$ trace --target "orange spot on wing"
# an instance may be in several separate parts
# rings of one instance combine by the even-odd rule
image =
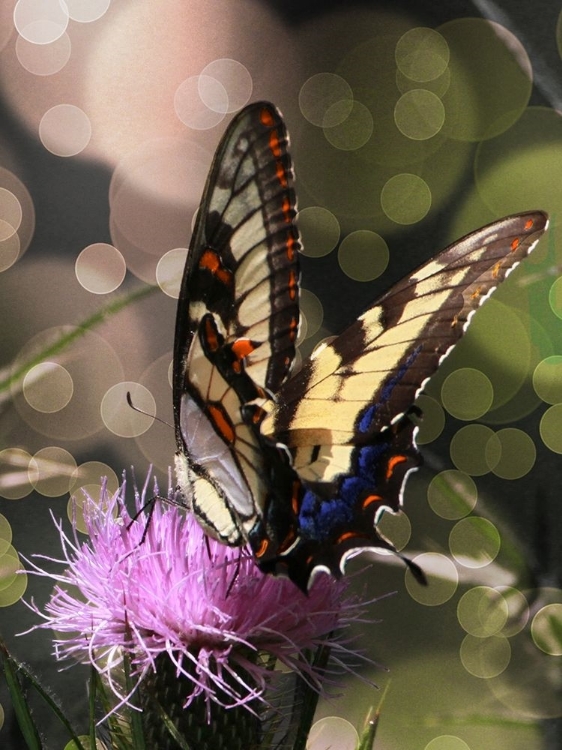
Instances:
[[[276,175],[282,187],[286,188],[288,184],[286,172],[281,161],[279,159],[276,163]],[[273,154],[276,155],[278,154]]]
[[[253,404],[248,404],[245,408],[245,413],[249,418],[252,423],[256,425],[260,424],[263,419],[265,418],[266,414],[265,410],[261,407],[257,405]]]
[[[269,542],[267,539],[263,539],[260,544],[259,548],[258,549],[254,551],[254,556],[259,559],[260,558],[265,554],[269,546]]]
[[[271,150],[276,159],[279,159],[281,155],[281,150],[277,130],[272,130],[270,134],[269,141],[270,150]]]
[[[524,227],[525,231],[528,231],[533,227],[534,223],[532,219],[528,219],[525,224]]]
[[[291,341],[294,341],[297,335],[298,329],[298,321],[294,316],[291,320],[290,327],[290,332],[289,334]]]
[[[518,238],[516,238],[512,241],[511,246],[511,252],[512,252],[516,251],[520,244],[520,239]]]
[[[291,220],[291,203],[288,197],[284,196],[282,203],[282,209],[284,217],[285,222],[289,223]]]
[[[289,280],[289,295],[291,300],[295,300],[297,295],[297,291],[298,283],[296,275],[294,270],[291,270]]]
[[[382,501],[383,500],[382,496],[374,494],[370,495],[369,495],[364,499],[362,504],[364,509],[374,503],[378,503]]]
[[[200,269],[209,271],[224,285],[228,287],[232,287],[232,276],[231,272],[224,268],[216,252],[207,249],[202,255],[199,262]]]
[[[407,457],[403,455],[395,455],[389,459],[387,466],[386,473],[386,480],[390,479],[395,470],[397,466],[407,461]]]
[[[292,261],[294,258],[296,241],[293,235],[289,234],[286,245],[287,249],[287,255],[289,260]]]
[[[278,551],[280,555],[286,550],[293,544],[296,537],[295,530],[291,529],[288,533],[283,541],[279,546]]]
[[[341,543],[353,538],[358,537],[357,533],[351,532],[347,532],[341,535],[340,536],[336,541],[337,544]]]
[[[471,295],[471,299],[476,299],[481,296],[481,287],[477,287],[472,293]]]
[[[216,330],[210,317],[205,320],[205,340],[209,348],[212,352],[216,352],[219,348],[219,342]]]
[[[235,434],[233,426],[227,416],[221,408],[215,405],[209,405],[208,408],[210,418],[220,434],[227,443],[233,444],[235,439]]]
[[[232,350],[234,354],[238,360],[242,360],[250,354],[256,349],[256,344],[249,339],[245,338],[238,338],[232,345]]]
[[[494,266],[492,270],[492,275],[495,280],[498,276],[501,268],[501,262],[497,262]]]
[[[274,121],[273,117],[271,113],[267,108],[263,108],[260,113],[260,120],[263,125],[267,127],[271,127],[273,125]]]
[[[260,120],[263,125],[268,128],[273,128],[271,131],[269,137],[269,146],[272,153],[276,160],[276,175],[281,185],[285,188],[288,184],[286,172],[281,161],[282,151],[281,145],[277,129],[274,128],[275,121],[271,113],[267,108],[263,108],[260,113]]]
[[[292,490],[291,505],[292,509],[295,516],[298,516],[299,510],[299,495],[301,486],[300,481],[294,481]]]

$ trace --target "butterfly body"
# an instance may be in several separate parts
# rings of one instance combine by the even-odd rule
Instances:
[[[183,277],[176,325],[173,389],[177,446],[176,470],[180,492],[207,532],[227,545],[249,545],[257,563],[264,572],[287,575],[304,591],[319,570],[340,576],[349,557],[366,548],[389,553],[395,548],[375,529],[382,510],[399,511],[405,477],[422,462],[414,438],[419,415],[414,399],[467,327],[471,314],[527,253],[546,229],[547,217],[540,211],[504,218],[460,240],[397,283],[337,338],[316,350],[295,375],[290,375],[298,326],[299,240],[295,224],[295,199],[285,126],[275,107],[263,102],[251,105],[236,116],[220,143],[206,186]]]

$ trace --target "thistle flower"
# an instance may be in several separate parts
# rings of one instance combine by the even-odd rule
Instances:
[[[217,715],[242,710],[257,737],[255,723],[270,705],[268,691],[274,678],[272,666],[277,660],[320,693],[325,691],[326,673],[315,669],[308,656],[321,646],[329,646],[337,666],[344,668],[349,646],[331,635],[361,615],[358,600],[344,596],[347,584],[319,574],[307,597],[290,581],[261,574],[248,554],[207,539],[194,517],[173,503],[174,491],[169,491],[170,503],[155,502],[149,522],[144,514],[131,517],[125,506],[125,482],[112,498],[104,487],[97,503],[87,496],[84,511],[89,540],[70,539],[57,523],[62,545],[64,571],[55,576],[34,565],[35,573],[53,578],[57,582],[43,614],[32,602],[31,607],[45,619],[38,627],[56,630],[55,653],[58,659],[71,658],[92,664],[115,695],[118,708],[132,699],[123,679],[124,669],[130,670],[141,707],[148,711],[156,698],[183,733],[192,728],[195,714],[199,733],[204,724],[214,725],[212,747],[221,747],[216,738]],[[134,487],[137,512],[146,506],[148,479],[141,493]],[[228,747],[236,747],[230,732]],[[197,747],[206,747],[199,738]],[[240,746],[248,746],[247,736]]]

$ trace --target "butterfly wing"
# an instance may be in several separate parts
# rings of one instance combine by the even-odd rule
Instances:
[[[173,402],[177,447],[176,468],[180,490],[208,533],[229,544],[241,544],[263,505],[268,486],[261,469],[262,457],[256,432],[242,420],[241,404],[258,397],[267,399],[283,383],[293,360],[298,321],[298,235],[294,225],[295,203],[286,131],[279,112],[269,103],[259,102],[247,107],[233,119],[217,150],[205,188],[190,246],[182,281],[176,321],[173,370]]]
[[[499,220],[461,239],[395,285],[333,342],[317,350],[298,373],[281,386],[274,409],[261,424],[263,433],[288,446],[294,458],[294,468],[302,482],[296,538],[284,554],[264,561],[263,569],[286,573],[305,589],[313,572],[321,568],[339,576],[348,557],[362,547],[389,549],[391,545],[373,527],[383,508],[398,511],[406,474],[421,462],[415,445],[412,406],[422,387],[466,330],[473,313],[530,250],[547,228],[547,216],[541,212],[529,212]]]
[[[249,541],[259,565],[266,572],[285,573],[305,591],[318,569],[340,576],[348,557],[364,547],[392,551],[392,545],[378,533],[374,525],[383,508],[399,509],[405,476],[421,462],[414,440],[413,402],[426,381],[465,330],[471,314],[531,248],[546,228],[547,218],[541,211],[509,217],[468,236],[397,284],[336,340],[315,353],[294,378],[286,379],[293,359],[298,320],[298,236],[294,225],[295,203],[285,127],[277,110],[268,103],[249,105],[233,120],[217,150],[198,215],[180,291],[174,349],[173,401],[177,443],[176,466],[179,485],[186,501],[209,534],[234,546]]]

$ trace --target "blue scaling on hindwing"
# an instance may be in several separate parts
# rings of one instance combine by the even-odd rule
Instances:
[[[306,540],[312,540],[320,542],[327,540],[333,534],[333,529],[341,524],[349,524],[353,519],[353,506],[343,501],[339,495],[331,499],[323,500],[312,489],[307,489],[303,497],[299,517],[299,526],[301,537]]]
[[[358,421],[358,428],[361,433],[367,433],[372,423],[379,405],[380,404],[376,403],[368,406],[360,417]]]
[[[352,524],[356,515],[358,503],[365,494],[375,492],[377,488],[376,476],[381,457],[388,450],[388,446],[385,442],[375,445],[368,445],[356,449],[355,456],[356,473],[346,477],[339,483],[338,494],[330,499],[324,499],[315,493],[313,489],[307,488],[304,494],[299,515],[299,525],[303,538],[312,539],[321,542],[330,538],[335,528]]]
[[[382,433],[374,433],[373,438],[374,442],[355,447],[347,474],[343,473],[336,480],[337,494],[329,499],[316,493],[313,487],[307,485],[302,500],[299,515],[299,528],[303,538],[319,542],[328,541],[338,528],[352,527],[357,517],[358,510],[364,497],[382,490],[377,479],[380,475],[381,463],[391,447],[390,434],[385,440]],[[418,345],[394,375],[387,381],[377,401],[365,407],[357,420],[357,428],[359,433],[367,435],[372,432],[375,419],[380,408],[390,401],[394,389],[407,372],[423,347]]]

